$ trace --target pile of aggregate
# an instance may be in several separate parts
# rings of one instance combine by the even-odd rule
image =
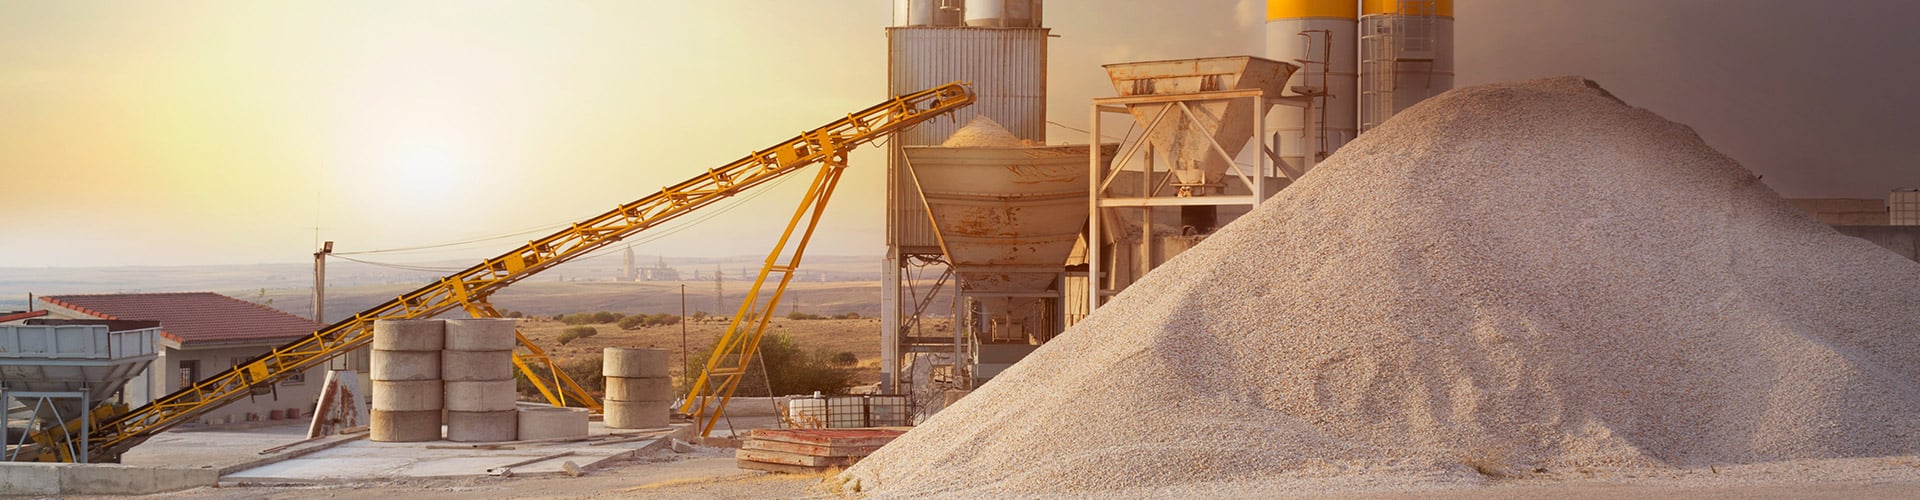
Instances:
[[[1041,144],[1025,141],[1016,136],[999,123],[985,114],[975,116],[941,143],[941,147],[970,148],[1002,148],[1041,145]]]
[[[1863,240],[1841,235],[1787,204],[1753,175],[1681,125],[1624,103],[1585,79],[1569,77],[1457,89],[1421,103],[1354,141],[1291,187],[1156,270],[1034,354],[838,477],[841,487],[881,497],[1130,496],[1261,496],[1315,488],[1390,489],[1422,484],[1466,484],[1561,470],[1672,470],[1796,460],[1910,455],[1920,451],[1920,266]]]

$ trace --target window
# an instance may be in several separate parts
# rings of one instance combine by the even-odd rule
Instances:
[[[295,386],[304,384],[305,380],[305,375],[304,371],[295,371],[295,372],[287,376],[282,380],[281,385],[288,386]]]
[[[182,360],[179,364],[178,375],[180,379],[178,387],[182,389],[190,387],[199,380],[198,374],[199,370],[199,365],[198,360]]]

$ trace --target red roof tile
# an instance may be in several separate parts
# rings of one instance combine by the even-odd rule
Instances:
[[[49,311],[43,310],[31,311],[6,314],[0,314],[0,323],[38,317],[47,315]]]
[[[288,340],[311,333],[323,326],[310,320],[268,307],[209,292],[180,293],[69,295],[41,297],[46,303],[104,319],[160,321],[163,336],[184,344],[198,342]]]

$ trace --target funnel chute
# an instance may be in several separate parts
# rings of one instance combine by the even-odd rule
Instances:
[[[1087,221],[1089,145],[1031,146],[992,131],[998,127],[989,120],[964,127],[944,146],[910,146],[902,148],[945,253],[957,274],[963,291],[976,297],[996,323],[996,339],[1023,338],[1035,325],[1023,319],[1059,277]],[[1102,156],[1110,159],[1118,149],[1118,144],[1100,145]]]
[[[1238,154],[1253,133],[1250,117],[1256,110],[1247,99],[1224,99],[1220,100],[1127,104],[1128,110],[1145,131],[1144,139],[1173,162],[1172,169],[1178,184],[1192,186],[1217,184],[1231,165],[1230,156]],[[1251,89],[1261,90],[1264,98],[1279,99],[1286,83],[1298,65],[1249,56],[1222,57],[1104,64],[1119,95],[1125,97],[1184,94]]]

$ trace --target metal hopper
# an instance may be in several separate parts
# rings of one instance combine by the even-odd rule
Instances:
[[[1087,220],[1089,145],[1059,146],[955,147],[911,146],[902,149],[924,200],[944,252],[954,266],[963,290],[981,302],[996,323],[995,337],[1005,340],[1024,337],[1029,324],[1023,311],[1040,302],[1063,269]],[[1102,157],[1110,159],[1118,149],[1118,144],[1100,145]]]
[[[33,410],[37,416],[59,422],[78,416],[86,406],[108,401],[130,380],[140,375],[157,356],[155,343],[159,330],[158,322],[91,320],[36,320],[44,324],[0,326],[0,392],[15,399],[40,398],[33,402],[20,401],[24,409]]]
[[[1128,111],[1143,127],[1146,141],[1171,160],[1177,184],[1189,186],[1217,185],[1231,164],[1228,158],[1239,153],[1252,135],[1251,115],[1254,106],[1244,98],[1196,102],[1128,104]],[[1249,56],[1235,56],[1110,64],[1104,65],[1119,95],[1125,97],[1174,94],[1191,94],[1218,91],[1259,89],[1267,99],[1278,99],[1287,81],[1298,65]],[[1213,151],[1216,143],[1221,151]]]

